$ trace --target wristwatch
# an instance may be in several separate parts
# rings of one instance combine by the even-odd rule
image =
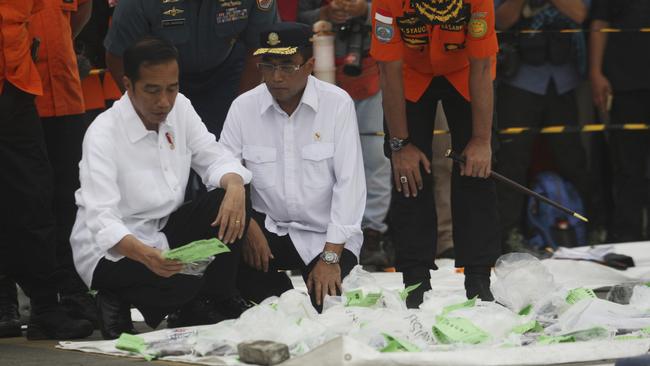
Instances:
[[[339,263],[339,257],[337,253],[332,251],[323,251],[320,255],[320,259],[327,264],[335,264]]]
[[[410,139],[407,137],[403,139],[402,139],[395,137],[391,137],[389,140],[389,144],[392,151],[396,152],[400,150],[405,146],[410,143]]]

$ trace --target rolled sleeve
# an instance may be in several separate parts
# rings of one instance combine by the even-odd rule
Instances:
[[[351,99],[342,107],[337,117],[337,130],[335,134],[335,144],[334,167],[336,178],[336,182],[333,188],[332,204],[330,214],[330,221],[327,228],[327,242],[338,244],[346,243],[352,236],[362,233],[361,225],[366,199],[366,185],[361,148],[354,104]]]
[[[475,58],[479,59],[492,57],[496,55],[498,51],[498,43],[495,28],[495,4],[493,0],[479,0],[474,3],[471,12],[471,17],[468,26],[466,46],[467,53],[470,58]]]
[[[370,54],[375,60],[385,62],[398,60],[402,59],[403,45],[399,28],[396,25],[396,18],[402,10],[397,7],[393,6],[395,2],[390,3],[385,0],[372,1],[372,6],[370,15],[372,23],[372,30]]]
[[[245,185],[246,184],[250,183],[252,177],[252,173],[247,169],[242,166],[239,162],[232,162],[234,163],[229,163],[216,167],[210,174],[208,181],[211,186],[221,188],[220,184],[221,178],[225,175],[229,173],[234,173],[239,175],[243,180]]]
[[[120,222],[115,222],[99,230],[95,236],[95,243],[103,250],[101,251],[107,252],[126,236],[131,234],[130,230],[126,226]]]

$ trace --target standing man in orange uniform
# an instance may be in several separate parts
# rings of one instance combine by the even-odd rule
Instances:
[[[78,275],[73,264],[69,238],[76,215],[76,208],[74,193],[79,187],[78,165],[81,158],[81,147],[86,127],[84,120],[85,107],[74,47],[73,40],[81,31],[90,18],[92,7],[92,0],[43,0],[44,8],[34,16],[29,30],[33,37],[40,39],[40,46],[37,54],[36,65],[43,84],[43,94],[35,99],[37,110],[42,122],[47,151],[53,172],[53,203],[56,226],[57,277],[61,301],[75,316],[96,323],[96,308],[87,288]]]
[[[0,216],[0,278],[9,277],[17,282],[31,299],[31,313],[27,333],[27,339],[43,339],[47,338],[64,339],[86,337],[93,332],[92,324],[85,320],[73,320],[58,304],[56,287],[52,274],[55,268],[55,222],[52,212],[52,174],[46,151],[41,124],[34,103],[34,96],[43,94],[43,90],[37,69],[32,60],[36,52],[38,42],[34,42],[27,27],[34,18],[34,14],[43,8],[43,2],[38,0],[0,0],[0,173],[0,201],[2,206]],[[15,327],[8,327],[10,331],[16,331]],[[16,332],[20,334],[20,323]],[[9,332],[2,336],[10,336]]]
[[[491,170],[492,152],[493,82],[495,74],[495,57],[498,49],[494,26],[494,5],[492,0],[374,0],[372,10],[373,34],[370,54],[379,62],[385,119],[387,128],[386,151],[391,159],[395,187],[390,214],[396,251],[396,267],[402,272],[405,285],[422,284],[407,297],[407,305],[412,308],[420,306],[424,292],[430,289],[430,270],[435,269],[436,239],[436,215],[430,166],[432,133],[437,102],[441,100],[447,116],[452,138],[452,148],[467,158],[464,165],[454,167],[452,178],[452,218],[457,267],[465,267],[465,287],[468,298],[478,296],[483,300],[493,300],[489,287],[490,268],[500,253],[495,184],[488,177]]]

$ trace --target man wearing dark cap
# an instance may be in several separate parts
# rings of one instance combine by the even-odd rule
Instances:
[[[418,307],[423,299],[423,293],[430,288],[430,270],[435,268],[434,259],[436,252],[436,215],[430,164],[432,149],[431,141],[437,102],[442,101],[452,137],[452,148],[466,157],[466,164],[454,167],[451,193],[453,233],[457,267],[465,267],[465,289],[468,297],[478,296],[483,300],[493,300],[490,290],[490,268],[500,253],[495,185],[493,181],[484,179],[490,175],[492,157],[491,140],[493,105],[493,84],[497,43],[494,27],[494,5],[492,0],[375,0],[372,9],[373,32],[371,54],[379,63],[385,116],[387,128],[386,150],[391,159],[395,187],[390,215],[396,252],[396,268],[402,272],[405,285],[423,284],[407,297],[407,307]]]
[[[243,248],[244,265],[240,266],[238,284],[243,297],[258,302],[269,296],[278,295],[292,287],[288,277],[281,270],[301,270],[315,306],[320,309],[324,296],[340,293],[341,281],[357,263],[362,241],[361,222],[365,205],[366,190],[361,150],[354,103],[348,94],[340,88],[310,76],[314,65],[310,40],[312,34],[309,26],[295,23],[281,23],[261,33],[261,47],[254,54],[263,56],[257,66],[264,78],[264,84],[238,97],[233,103],[226,119],[220,141],[254,173],[251,183],[252,217]]]

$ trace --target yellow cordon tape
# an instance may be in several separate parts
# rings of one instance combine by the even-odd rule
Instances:
[[[642,123],[627,123],[629,124],[616,125],[594,124],[587,124],[580,126],[567,126],[563,125],[549,126],[541,128],[521,127],[512,127],[499,130],[497,133],[501,135],[515,135],[527,133],[542,134],[580,133],[586,133],[601,132],[609,130],[642,131],[650,130],[650,124]],[[373,133],[361,133],[362,136],[385,136],[385,132],[375,132]],[[433,135],[442,135],[449,134],[450,130],[433,130]]]

